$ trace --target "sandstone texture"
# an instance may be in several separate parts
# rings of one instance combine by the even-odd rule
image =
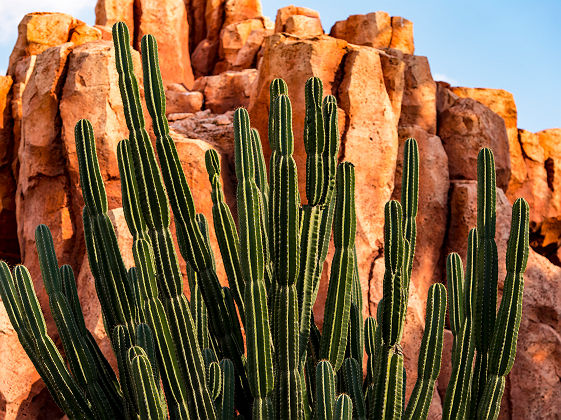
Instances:
[[[413,27],[412,22],[401,17],[390,17],[386,12],[378,11],[379,12],[370,13],[363,15],[351,15],[345,20],[336,22],[330,31],[330,35],[334,37],[343,39],[353,44],[370,46],[377,48],[393,48],[408,54],[414,54]]]
[[[73,266],[86,324],[113,363],[84,246],[82,219],[83,200],[80,186],[73,129],[78,119],[87,118],[92,123],[112,221],[126,266],[132,266],[131,239],[123,215],[116,149],[119,141],[128,136],[116,73],[110,25],[123,20],[130,29],[134,69],[143,96],[140,50],[141,37],[151,32],[157,38],[171,133],[198,209],[209,221],[211,242],[221,283],[227,284],[212,221],[210,186],[204,160],[205,151],[213,147],[220,156],[225,197],[236,219],[233,135],[233,110],[248,107],[252,124],[260,133],[267,163],[270,155],[268,139],[269,84],[280,76],[286,81],[291,101],[300,194],[305,204],[304,85],[309,76],[322,79],[325,93],[337,97],[340,138],[339,161],[351,161],[356,167],[357,250],[364,316],[375,315],[382,293],[384,267],[383,208],[387,200],[401,198],[402,146],[409,136],[418,140],[420,160],[418,231],[409,305],[402,344],[407,372],[406,396],[410,396],[417,374],[417,359],[425,322],[425,303],[430,285],[445,281],[444,258],[455,250],[465,259],[468,230],[476,224],[476,159],[481,147],[492,147],[497,170],[497,242],[499,258],[499,299],[505,274],[504,262],[513,200],[523,196],[531,205],[531,251],[527,270],[517,357],[503,397],[501,419],[555,418],[561,410],[561,176],[561,128],[532,133],[518,128],[516,104],[511,93],[498,89],[457,87],[432,79],[430,58],[414,55],[413,22],[379,11],[338,20],[326,35],[318,11],[296,6],[281,7],[273,21],[263,15],[259,0],[97,0],[95,28],[63,13],[31,13],[22,18],[6,76],[0,76],[0,257],[12,264],[23,263],[30,269],[52,338],[58,343],[40,273],[34,238],[35,226],[44,222],[51,229],[59,261]],[[21,347],[0,303],[0,419],[33,418],[63,418]],[[428,418],[439,419],[450,371],[451,333],[447,329],[441,372]],[[316,322],[322,325],[333,248],[331,244],[314,310]],[[185,262],[180,258],[181,272],[186,273]],[[150,117],[145,120],[152,136]]]

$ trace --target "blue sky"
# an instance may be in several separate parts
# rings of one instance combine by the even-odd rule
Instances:
[[[402,16],[414,22],[416,54],[428,56],[434,79],[446,80],[458,86],[503,88],[514,94],[518,110],[518,126],[533,131],[561,126],[561,19],[561,0],[473,0],[469,1],[443,0],[337,0],[318,0],[286,1],[262,0],[264,14],[274,19],[277,8],[291,4],[305,6],[320,11],[324,29],[327,33],[335,21],[345,19],[348,15],[383,10],[394,16]],[[95,0],[22,0],[16,1],[0,0],[0,73],[4,73],[17,33],[17,24],[24,14],[31,11],[64,11],[93,24]]]

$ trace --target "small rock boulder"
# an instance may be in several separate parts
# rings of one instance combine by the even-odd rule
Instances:
[[[221,114],[239,107],[245,107],[249,105],[250,96],[257,77],[257,69],[248,69],[239,71],[227,71],[217,75],[200,77],[194,85],[194,89],[203,93],[204,97],[205,108],[209,109],[214,113]]]
[[[447,109],[438,115],[438,135],[442,140],[448,156],[450,179],[463,180],[477,180],[477,157],[481,148],[488,147],[492,149],[495,159],[497,186],[505,190],[509,182],[511,169],[509,149],[509,142],[504,121],[500,116],[474,99],[468,98],[459,98]]]

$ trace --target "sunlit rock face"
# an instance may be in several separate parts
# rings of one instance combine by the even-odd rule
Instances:
[[[84,245],[81,215],[83,207],[73,130],[79,118],[91,120],[113,223],[126,266],[132,266],[131,237],[124,220],[116,155],[117,142],[128,135],[117,80],[110,25],[118,21],[127,22],[131,35],[134,68],[143,95],[139,48],[142,35],[152,32],[157,38],[171,131],[198,210],[210,221],[210,238],[221,283],[227,283],[212,223],[210,188],[203,155],[211,147],[219,153],[226,200],[236,218],[232,112],[240,105],[248,108],[253,126],[260,132],[267,161],[270,153],[267,137],[270,81],[279,76],[286,80],[292,104],[295,150],[301,197],[305,203],[304,84],[311,75],[323,79],[324,93],[336,96],[341,140],[339,160],[356,164],[357,252],[364,316],[375,315],[382,294],[383,260],[383,206],[387,200],[400,198],[403,144],[409,136],[418,140],[421,161],[417,244],[403,346],[407,375],[407,397],[416,379],[418,353],[424,326],[427,289],[436,282],[445,282],[445,254],[456,250],[464,259],[468,230],[476,224],[476,157],[481,146],[493,148],[497,170],[497,244],[499,252],[499,296],[501,292],[512,201],[522,195],[531,206],[532,248],[528,264],[517,360],[507,382],[501,419],[551,418],[561,411],[561,386],[556,373],[560,365],[560,310],[561,177],[557,173],[561,160],[561,128],[532,133],[517,128],[516,104],[511,93],[496,89],[454,87],[432,79],[430,58],[414,55],[413,22],[380,11],[341,19],[331,29],[323,27],[318,11],[294,6],[280,8],[274,20],[263,16],[259,0],[97,0],[95,28],[62,13],[34,13],[25,16],[18,27],[18,39],[9,60],[8,76],[0,76],[0,257],[12,263],[22,262],[29,268],[53,338],[57,339],[41,277],[35,248],[34,229],[43,222],[52,230],[59,263],[73,266],[86,323],[110,359],[114,360],[105,331]],[[62,417],[22,348],[0,304],[0,418],[13,419],[24,416],[54,419]],[[447,330],[442,371],[428,417],[438,420],[450,370],[450,334]],[[330,255],[326,262],[314,313],[321,326],[330,268]],[[179,261],[185,275],[185,262]]]

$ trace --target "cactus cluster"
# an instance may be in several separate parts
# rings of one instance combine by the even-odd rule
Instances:
[[[223,288],[217,276],[207,220],[197,212],[165,117],[165,99],[154,36],[145,35],[141,44],[145,96],[156,139],[156,152],[146,129],[136,77],[133,72],[128,29],[122,22],[113,26],[117,70],[129,137],[120,142],[117,150],[125,218],[134,240],[134,267],[126,270],[108,214],[107,198],[97,159],[92,125],[85,119],[76,123],[75,136],[84,204],[83,220],[88,258],[102,310],[104,324],[117,361],[118,377],[86,328],[71,267],[58,264],[50,232],[44,224],[37,228],[36,238],[42,276],[65,355],[66,361],[47,334],[45,323],[27,268],[18,265],[12,272],[4,262],[0,266],[0,294],[21,342],[55,400],[70,418],[81,419],[312,419],[426,419],[440,369],[447,304],[447,289],[439,282],[430,288],[427,300],[425,330],[420,346],[417,380],[406,405],[404,357],[400,344],[404,329],[415,250],[419,168],[419,154],[415,139],[406,140],[401,201],[390,201],[385,207],[383,296],[376,316],[363,320],[361,288],[356,257],[355,175],[352,163],[337,163],[339,142],[336,98],[324,95],[321,80],[311,77],[305,87],[306,205],[300,199],[287,85],[279,78],[271,83],[268,141],[272,152],[268,172],[258,132],[251,128],[248,112],[240,108],[234,113],[235,169],[237,180],[237,225],[225,200],[221,184],[219,155],[212,149],[206,153],[206,166],[211,186],[213,223],[229,286]],[[495,193],[493,156],[486,148],[479,156],[478,227],[470,233],[466,277],[458,254],[450,255],[447,262],[450,326],[454,335],[453,370],[445,401],[444,418],[497,418],[506,376],[512,367],[520,318],[523,278],[528,252],[528,206],[522,199],[515,203],[507,256],[507,276],[500,308],[496,317],[497,255],[495,240]],[[315,324],[313,310],[331,237],[334,245],[322,332]],[[183,294],[184,286],[170,227],[172,213],[181,256],[187,263],[190,300]]]

